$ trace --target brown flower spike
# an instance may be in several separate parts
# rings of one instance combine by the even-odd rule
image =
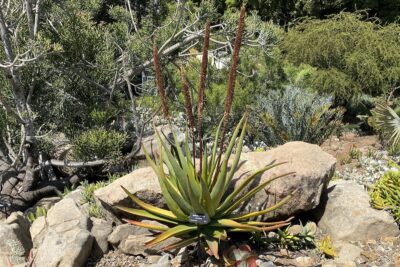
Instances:
[[[197,124],[198,134],[200,146],[200,172],[201,174],[202,164],[203,147],[202,136],[202,118],[204,106],[204,93],[205,89],[207,72],[208,58],[208,54],[210,34],[210,22],[206,22],[204,41],[202,53],[202,57],[200,77],[198,97],[198,103]]]
[[[158,52],[156,44],[154,42],[153,49],[153,61],[155,72],[156,80],[159,91],[162,109],[165,118],[169,119],[169,112],[167,104],[167,101],[165,93],[164,82],[161,71]]]

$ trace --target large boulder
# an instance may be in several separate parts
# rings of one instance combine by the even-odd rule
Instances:
[[[400,234],[399,229],[394,220],[386,211],[373,209],[370,205],[370,199],[365,189],[360,185],[352,181],[335,181],[330,184],[323,196],[321,202],[321,206],[316,209],[316,214],[319,219],[318,226],[322,231],[331,236],[334,241],[358,241],[377,240],[384,237],[394,237]]]
[[[36,266],[57,267],[57,266],[70,267],[78,267],[83,266],[89,256],[92,249],[93,239],[89,230],[90,224],[89,219],[85,213],[81,211],[73,199],[63,199],[52,207],[48,212],[46,217],[40,217],[33,222],[30,230],[33,241],[35,260]]]
[[[311,210],[318,206],[322,191],[326,187],[334,172],[336,161],[333,157],[322,151],[319,146],[301,142],[291,142],[268,151],[264,152],[257,152],[243,153],[241,157],[241,161],[233,180],[233,186],[236,187],[240,184],[242,180],[255,171],[273,162],[288,162],[266,172],[254,181],[251,186],[255,186],[276,176],[291,172],[295,173],[274,181],[263,190],[256,194],[244,208],[248,210],[255,210],[273,205],[295,190],[298,191],[289,202],[273,214],[273,216],[286,217],[304,211]],[[159,206],[163,204],[161,190],[156,176],[150,167],[145,167],[134,171],[103,188],[97,190],[94,194],[101,203],[110,207],[117,205],[131,205],[133,204],[121,188],[122,185],[131,192],[149,203],[155,204]]]
[[[289,202],[271,214],[269,214],[265,217],[285,217],[316,208],[319,204],[321,195],[323,191],[327,186],[334,173],[336,163],[336,159],[330,155],[326,153],[317,145],[296,141],[298,142],[290,142],[269,151],[263,152],[251,152],[242,154],[238,169],[235,174],[233,182],[235,188],[239,186],[244,178],[258,170],[273,162],[277,163],[286,162],[286,163],[268,170],[258,178],[255,181],[250,187],[254,187],[274,177],[289,173],[291,174],[278,179],[272,182],[254,196],[242,209],[254,211],[267,208],[277,203],[294,191],[297,190]]]
[[[29,229],[29,223],[23,215],[22,212],[15,212],[10,215],[5,222],[0,224],[0,266],[12,266],[25,263],[25,259],[26,259],[32,247],[32,243],[30,238]]]

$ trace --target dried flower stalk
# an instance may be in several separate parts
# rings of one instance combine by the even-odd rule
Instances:
[[[242,39],[245,23],[245,8],[244,4],[241,8],[237,31],[235,40],[234,45],[232,60],[231,66],[228,79],[227,90],[227,94],[225,100],[224,112],[223,119],[223,126],[221,135],[220,148],[219,146],[221,152],[219,154],[217,164],[219,170],[220,166],[221,157],[224,144],[225,137],[228,121],[229,115],[231,110],[234,94],[235,85],[237,68],[238,65],[239,55]],[[214,176],[213,183],[215,183],[217,177]],[[215,140],[216,142],[219,140]]]
[[[193,148],[193,160],[195,161],[196,153],[195,146],[195,134],[194,132],[195,122],[192,108],[193,108],[190,94],[189,89],[189,84],[183,68],[181,68],[180,71],[181,72],[182,90],[184,97],[184,101],[185,107],[188,123],[188,125],[191,131]],[[194,161],[194,166],[195,164],[195,162]]]
[[[208,58],[208,54],[210,34],[210,22],[207,22],[205,28],[204,45],[203,43],[202,57],[200,77],[198,96],[198,102],[197,125],[198,135],[200,146],[200,174],[202,171],[202,166],[203,148],[202,118],[204,106],[204,95],[206,82],[207,72]]]
[[[160,97],[163,114],[165,118],[169,119],[169,111],[165,92],[164,81],[162,76],[157,47],[155,43],[154,42],[153,49],[153,61],[155,72],[157,86],[159,90]]]

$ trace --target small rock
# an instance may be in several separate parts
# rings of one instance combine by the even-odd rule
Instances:
[[[109,251],[108,236],[111,234],[112,230],[112,224],[104,220],[96,218],[91,218],[91,220],[93,224],[91,231],[91,233],[94,238],[93,246],[91,255],[96,258],[100,258],[103,255]]]
[[[363,251],[362,250],[361,255],[367,258],[369,262],[370,261],[374,261],[380,256],[376,253],[371,251]]]
[[[171,267],[170,259],[170,255],[166,254],[162,256],[161,256],[158,261],[158,262],[154,264],[148,265],[150,267]]]
[[[149,235],[153,233],[148,229],[130,224],[122,224],[115,227],[115,228],[109,236],[108,238],[108,242],[115,248],[117,248],[120,243],[131,235]],[[142,222],[160,226],[166,226],[156,221],[144,220]]]
[[[258,259],[257,261],[256,259],[256,265],[259,267],[276,267],[276,265],[270,261],[263,261]]]
[[[152,264],[156,263],[160,260],[161,256],[159,255],[151,255],[147,257],[147,261]]]
[[[316,259],[306,256],[302,256],[304,257],[297,257],[295,260],[295,266],[298,267],[311,267],[316,265],[317,263]]]
[[[304,228],[300,225],[293,225],[288,228],[288,232],[293,235],[296,235],[302,233],[303,229]]]
[[[122,241],[118,247],[120,251],[126,254],[133,255],[145,255],[143,256],[152,255],[160,255],[162,251],[162,248],[166,246],[175,243],[181,240],[177,238],[170,238],[150,248],[144,246],[146,243],[154,238],[154,236],[145,234],[143,235],[131,235]]]

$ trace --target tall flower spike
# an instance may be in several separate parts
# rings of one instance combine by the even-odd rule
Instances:
[[[163,114],[166,119],[169,119],[169,113],[166,96],[165,94],[164,81],[162,76],[157,47],[155,43],[154,42],[153,49],[153,61],[155,72],[156,80],[159,91],[161,103]]]
[[[190,95],[189,88],[189,84],[183,68],[181,67],[180,71],[181,73],[182,86],[182,90],[184,97],[184,101],[185,107],[188,123],[188,125],[190,129],[192,137],[193,149],[193,160],[195,160],[195,137],[194,132],[195,122],[193,114],[191,97]],[[195,161],[194,164],[195,166]]]
[[[204,106],[204,95],[206,80],[207,72],[208,58],[208,54],[210,34],[210,22],[207,22],[205,28],[204,45],[203,43],[202,57],[200,77],[198,96],[198,104],[197,121],[198,135],[200,146],[200,174],[202,171],[202,160],[203,156],[202,127],[202,118]]]
[[[241,8],[237,31],[235,40],[234,45],[232,60],[231,66],[229,74],[227,88],[227,92],[225,100],[224,112],[223,117],[223,126],[221,134],[220,148],[220,152],[218,156],[217,167],[219,170],[220,166],[221,157],[223,149],[225,137],[228,121],[229,116],[232,105],[234,94],[236,75],[237,67],[239,58],[239,54],[240,50],[245,23],[245,4]],[[213,185],[216,181],[217,177],[213,177]]]
[[[227,94],[225,100],[224,113],[223,118],[224,120],[223,133],[225,133],[228,119],[233,101],[235,85],[237,67],[239,58],[239,54],[241,45],[244,28],[245,20],[245,7],[243,4],[240,11],[240,15],[237,32],[235,40],[233,53],[231,66],[229,74],[227,89]]]

